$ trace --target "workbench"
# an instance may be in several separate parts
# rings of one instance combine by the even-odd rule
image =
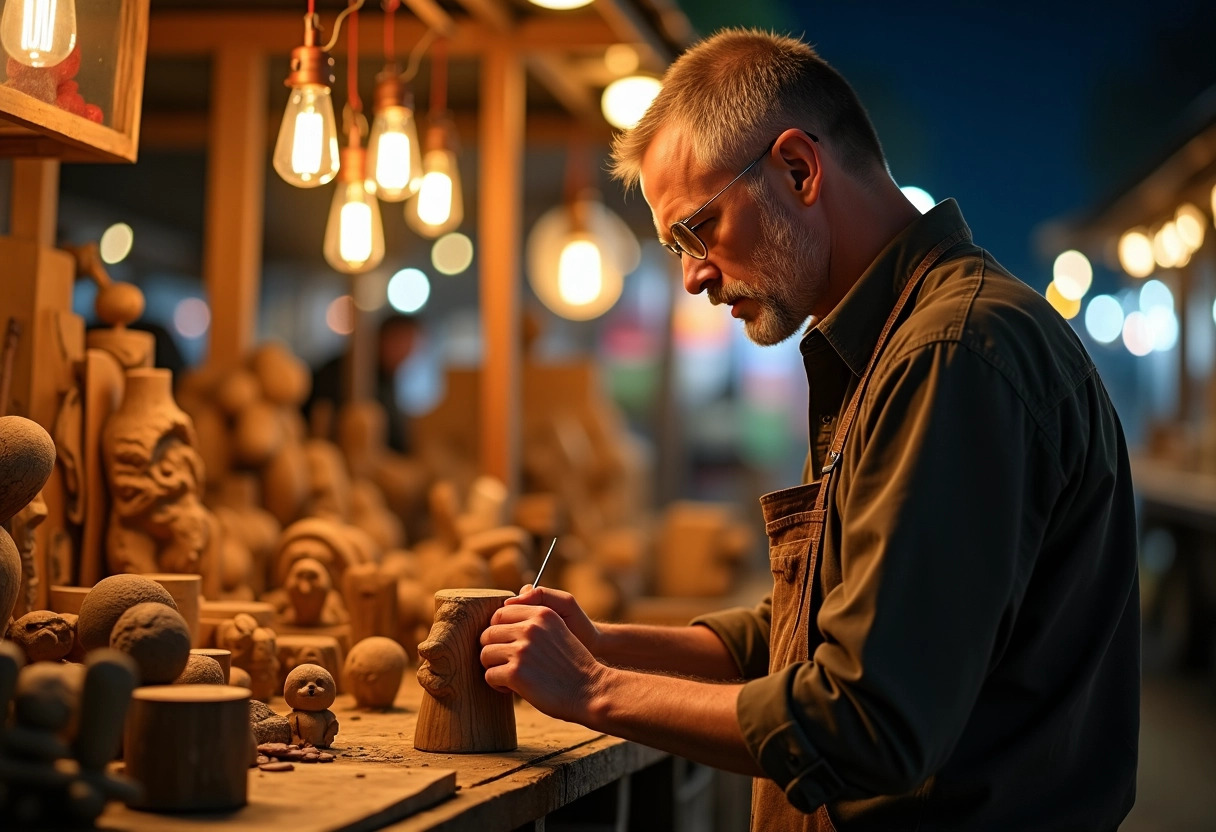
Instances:
[[[544,816],[637,771],[669,759],[665,753],[545,716],[522,700],[515,705],[519,749],[506,753],[461,755],[418,752],[411,742],[421,691],[410,668],[391,712],[357,711],[350,694],[340,694],[332,709],[341,725],[332,750],[337,760],[327,764],[296,764],[292,772],[266,772],[250,768],[249,805],[233,813],[167,815],[141,812],[113,803],[97,823],[101,829],[129,832],[256,832],[275,829],[296,832],[329,832],[388,828],[396,832],[428,830],[475,830],[479,832],[508,832],[519,829],[544,829]],[[290,710],[279,697],[269,704],[278,713],[286,715]],[[167,755],[183,751],[166,748]]]

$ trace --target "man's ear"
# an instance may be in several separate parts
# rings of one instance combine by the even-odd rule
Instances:
[[[822,170],[817,143],[802,130],[790,129],[782,133],[774,144],[774,150],[784,167],[783,175],[790,188],[791,193],[804,205],[814,204],[819,198],[822,181]]]

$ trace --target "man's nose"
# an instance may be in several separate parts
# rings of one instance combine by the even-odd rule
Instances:
[[[698,260],[685,254],[681,259],[681,264],[684,288],[689,294],[696,295],[704,291],[709,283],[717,278],[716,270],[708,260]]]

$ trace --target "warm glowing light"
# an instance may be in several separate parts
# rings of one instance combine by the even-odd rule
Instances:
[[[1172,308],[1157,306],[1144,315],[1146,320],[1153,351],[1166,352],[1174,348],[1177,342],[1179,331],[1178,320]]]
[[[104,230],[99,242],[99,251],[102,261],[107,264],[116,264],[124,260],[132,250],[133,244],[133,230],[127,223],[117,223]]]
[[[640,61],[637,50],[629,44],[619,43],[611,45],[605,50],[604,63],[609,72],[616,76],[624,76],[635,72],[639,65]]]
[[[352,295],[342,295],[331,302],[327,307],[325,317],[327,326],[336,334],[345,336],[354,333],[355,310]]]
[[[339,169],[339,156],[336,127],[330,89],[323,84],[310,84],[292,89],[280,128],[273,156],[273,167],[285,181],[298,187],[309,188],[325,184],[333,179]]]
[[[472,262],[474,251],[473,243],[468,236],[458,232],[453,232],[437,239],[433,246],[431,254],[432,264],[438,272],[447,275],[457,275],[468,269]]]
[[[1101,343],[1110,343],[1119,337],[1122,331],[1124,322],[1124,315],[1122,307],[1117,299],[1109,295],[1098,295],[1091,299],[1086,309],[1085,318],[1086,329],[1092,338]]]
[[[10,58],[19,63],[32,67],[52,67],[64,61],[72,52],[77,42],[75,0],[7,0],[0,22],[0,42]]]
[[[914,186],[902,186],[900,189],[906,198],[923,214],[927,212],[936,205],[936,201],[928,192],[921,188]]]
[[[1129,352],[1138,357],[1149,354],[1153,348],[1153,340],[1147,318],[1143,313],[1136,311],[1127,315],[1124,321],[1122,333],[1124,343]]]
[[[1213,185],[1210,198],[1212,212],[1213,214],[1213,221],[1216,225],[1216,185]]]
[[[1177,210],[1175,216],[1175,224],[1178,235],[1183,245],[1190,253],[1194,253],[1202,246],[1205,234],[1206,218],[1198,207],[1190,203],[1183,203]]]
[[[418,312],[427,302],[431,291],[430,282],[425,273],[415,268],[406,268],[395,273],[389,281],[387,294],[390,305],[399,312],[407,314]]]
[[[191,339],[202,337],[208,330],[211,318],[208,304],[200,298],[188,297],[178,302],[175,307],[172,318],[174,327],[181,336]]]
[[[558,275],[558,291],[565,302],[575,306],[583,306],[596,300],[603,289],[603,266],[600,251],[595,242],[584,235],[570,240],[563,248],[559,256]]]
[[[1054,260],[1053,271],[1053,283],[1061,296],[1068,301],[1079,301],[1089,289],[1092,284],[1093,271],[1090,262],[1082,252],[1070,250],[1062,253]]]
[[[1063,296],[1053,281],[1048,287],[1045,293],[1047,300],[1058,313],[1066,319],[1072,319],[1079,313],[1081,304],[1079,299],[1070,299]]]
[[[613,126],[619,129],[631,129],[638,123],[661,89],[661,83],[658,79],[647,76],[634,75],[621,78],[611,83],[604,91],[601,101],[602,111],[607,121]]]
[[[1171,268],[1185,264],[1189,259],[1189,255],[1180,237],[1175,223],[1171,221],[1165,223],[1155,234],[1153,238],[1153,254],[1157,264],[1163,268]]]
[[[570,10],[580,8],[588,5],[594,0],[529,0],[535,5],[544,8],[554,10]]]
[[[463,202],[456,153],[445,147],[428,150],[424,157],[423,164],[424,173],[417,196],[407,204],[405,214],[407,222],[415,231],[429,238],[435,238],[456,229],[463,220]]]
[[[1139,309],[1147,315],[1155,308],[1164,308],[1172,311],[1174,307],[1174,299],[1171,291],[1162,281],[1154,279],[1146,282],[1139,292]]]
[[[399,202],[415,194],[421,185],[422,177],[421,159],[414,117],[411,109],[403,106],[390,106],[376,114],[371,131],[368,146],[369,167],[375,178],[377,197],[388,202]]]
[[[1126,273],[1132,277],[1139,278],[1146,277],[1155,270],[1155,261],[1152,242],[1143,229],[1136,229],[1125,232],[1120,239],[1118,245],[1118,256],[1122,267]]]
[[[378,203],[363,181],[350,182],[340,181],[335,192],[327,224],[323,249],[326,260],[334,269],[346,273],[359,273],[373,268],[381,262],[384,256],[384,237]]]

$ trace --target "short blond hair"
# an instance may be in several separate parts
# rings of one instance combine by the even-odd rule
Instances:
[[[690,48],[673,63],[664,76],[662,89],[636,127],[619,135],[613,142],[610,172],[628,188],[638,184],[643,156],[660,129],[675,125],[693,137],[693,156],[702,167],[727,168],[743,164],[784,129],[800,128],[828,143],[843,169],[865,179],[886,168],[885,157],[869,116],[849,83],[807,44],[796,39],[754,29],[732,28],[720,31]]]

